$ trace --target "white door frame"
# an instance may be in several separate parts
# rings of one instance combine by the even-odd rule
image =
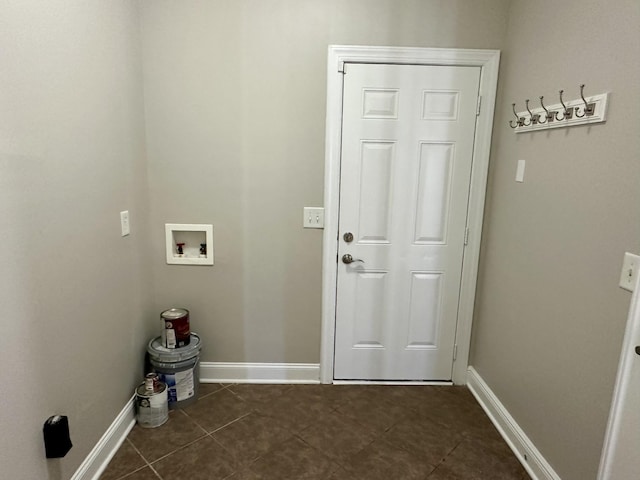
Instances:
[[[639,361],[635,349],[640,337],[640,278],[636,278],[626,325],[616,380],[601,457],[597,480],[614,480],[637,467],[638,461],[629,462],[629,458],[637,458],[635,452],[637,447],[628,436],[628,424],[631,424],[631,428],[637,428],[637,417],[631,419],[628,411],[637,408],[637,391],[632,376],[637,373],[637,366],[634,370],[634,365]]]
[[[481,73],[479,94],[482,102],[480,113],[477,118],[467,223],[470,233],[464,253],[456,336],[457,351],[452,380],[456,384],[465,384],[466,380],[480,248],[480,244],[488,169],[500,53],[498,50],[412,48],[406,47],[338,46],[329,46],[328,58],[324,196],[325,222],[323,241],[322,317],[320,379],[322,383],[333,383],[338,241],[339,198],[342,119],[343,68],[345,63],[402,64],[421,65],[476,66],[481,68]]]

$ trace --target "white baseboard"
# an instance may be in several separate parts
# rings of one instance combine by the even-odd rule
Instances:
[[[200,362],[200,382],[205,383],[292,383],[308,384],[320,383],[320,369],[319,364],[311,364],[261,363],[239,363],[217,362]]]
[[[128,434],[135,424],[135,411],[134,398],[132,397],[127,403],[107,430],[71,478],[71,480],[97,480],[126,438]]]
[[[479,374],[473,367],[468,367],[467,386],[504,439],[533,480],[562,480],[557,474],[503,405]]]

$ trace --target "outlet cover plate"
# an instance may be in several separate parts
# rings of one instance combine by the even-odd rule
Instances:
[[[619,286],[624,289],[633,292],[635,283],[635,278],[638,274],[638,271],[640,267],[640,256],[626,252],[625,252],[623,264],[620,279]]]

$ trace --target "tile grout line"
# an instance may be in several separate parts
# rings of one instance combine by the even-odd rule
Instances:
[[[294,435],[310,447],[319,452],[329,459],[332,462],[338,465],[338,469],[349,470],[347,465],[345,464],[345,460],[332,458],[321,449],[316,447],[305,440],[301,435],[314,425],[310,425]],[[384,434],[360,424],[351,418],[354,423],[362,428],[368,429],[373,435],[373,438],[367,442],[359,449],[351,454],[350,458],[354,457],[370,446],[376,441],[383,438]],[[330,413],[336,413],[341,416],[345,416],[335,408]]]
[[[204,395],[199,395],[197,398],[198,400],[209,397],[209,396],[219,392],[225,389],[228,389],[231,385],[222,386],[222,384],[217,384],[221,386],[220,387],[219,389],[212,392],[210,392]]]
[[[162,476],[161,476],[155,468],[150,463],[149,467],[160,480],[163,480]]]
[[[203,427],[193,418],[189,415],[182,409],[178,409],[182,414],[183,415],[196,425],[196,426],[202,430],[204,434],[208,434],[208,431]]]
[[[204,438],[209,437],[215,441],[215,439],[210,435],[236,422],[253,413],[253,410],[218,428],[209,432],[192,417],[186,412],[180,408],[176,410],[179,411],[197,426],[203,433],[201,436],[184,445],[183,445],[156,459],[149,464],[147,460],[143,455],[142,457],[155,473],[153,465],[173,454],[190,446]],[[207,397],[228,388],[225,387],[204,396]],[[230,392],[236,396],[233,392]],[[160,475],[156,472],[158,476]]]
[[[204,432],[201,435],[189,443],[185,445],[179,447],[173,450],[151,462],[142,454],[128,438],[126,439],[143,459],[147,464],[156,474],[160,479],[161,477],[155,470],[152,465],[153,464],[169,456],[207,436],[208,435],[207,431],[198,424],[181,409],[177,409],[173,412],[180,412],[195,424],[199,428]],[[126,475],[133,473],[141,469],[139,469]]]
[[[194,418],[185,411],[183,409],[179,409],[187,418],[195,424],[207,435],[214,433],[223,428],[224,428],[234,422],[253,412],[253,410],[247,414],[243,415],[228,423],[222,426],[215,429],[210,432],[205,428]],[[220,389],[210,393],[202,397],[199,397],[198,400],[214,395],[222,391],[227,389],[232,386],[231,384]],[[227,390],[236,397],[239,397],[231,390]]]
[[[256,460],[253,460],[245,464],[243,464],[235,459],[232,453],[219,441],[211,435],[208,436],[231,457],[234,459],[234,471],[227,476],[221,480],[226,480],[231,478],[237,473],[243,470],[250,470],[250,465]]]
[[[227,450],[224,446],[213,437],[213,434],[234,423],[256,412],[253,409],[249,412],[209,432],[192,417],[180,407],[173,411],[178,412],[187,418],[197,426],[202,431],[202,435],[190,442],[177,448],[158,458],[150,462],[127,436],[125,440],[129,444],[145,463],[145,465],[130,471],[119,477],[115,480],[121,480],[148,467],[152,470],[155,475],[161,480],[163,480],[161,476],[152,465],[186,448],[207,437],[211,438],[213,441],[225,450]],[[199,399],[208,397],[227,389],[232,395],[241,401],[248,404],[250,403],[242,398],[242,397],[229,388],[236,384],[229,384],[222,387],[199,398]]]
[[[249,412],[224,425],[209,433],[208,436],[218,445],[225,451],[229,453],[229,454],[233,456],[231,452],[219,441],[212,435],[231,425],[253,414],[258,413],[254,410]],[[253,463],[258,460],[259,456],[258,458],[254,459],[249,463],[245,465],[241,465],[241,467],[248,468]],[[225,478],[229,478],[239,471],[237,470]]]
[[[133,470],[128,472],[125,474],[121,476],[114,480],[126,480],[127,477],[129,477],[135,473],[136,473],[150,466],[147,464],[144,465]]]
[[[129,438],[126,438],[125,441],[129,443],[129,444],[144,461],[145,465],[128,473],[122,477],[119,478],[122,479],[126,479],[126,477],[131,475],[147,467],[149,467],[155,472],[148,460],[146,458],[139,450]],[[162,478],[156,473],[157,476],[162,480]]]
[[[298,435],[300,434],[293,434],[293,437],[297,439],[318,454],[322,456],[326,459],[331,463],[336,465],[338,467],[330,472],[332,474],[340,468],[345,469],[345,468],[341,463],[336,460],[332,458],[319,448],[318,448],[313,445],[309,443],[303,438]],[[358,451],[356,454],[360,452]]]
[[[460,440],[442,459],[429,474],[428,477],[429,477],[437,471],[441,466],[445,464],[447,458],[462,444],[463,440]]]
[[[245,417],[253,413],[253,411],[241,416],[211,432],[209,432],[194,419],[186,413],[183,409],[179,408],[174,411],[179,412],[195,424],[203,432],[202,435],[190,442],[177,448],[166,454],[156,459],[150,463],[127,437],[127,440],[144,460],[146,465],[126,474],[130,475],[148,466],[160,480],[164,480],[162,478],[153,465],[166,458],[190,446],[207,437],[211,438],[215,441],[211,434],[216,432],[225,427],[240,420]],[[207,397],[226,389],[232,385],[228,385],[216,391],[199,398]],[[238,397],[234,392],[230,391],[234,396]]]
[[[187,415],[187,416],[191,422],[192,421],[203,433],[203,435],[207,435],[210,433],[196,421],[191,417]]]
[[[216,433],[225,428],[245,418],[250,415],[254,414],[255,413],[253,410],[249,412],[240,416],[233,420],[207,433],[207,435],[211,436],[215,433]]]
[[[183,445],[168,453],[158,458],[148,465],[152,467],[154,463],[155,464],[164,459],[190,446],[207,437],[209,435],[205,433],[201,436],[184,445]]]
[[[240,463],[240,469],[231,474],[223,480],[230,478],[242,469],[247,469],[251,470],[251,466],[276,448],[292,438],[298,438],[306,444],[304,440],[298,437],[298,435],[287,428],[283,428],[290,436],[283,440],[274,444],[268,450],[257,457],[252,459],[245,464]],[[252,411],[213,431],[209,435],[213,441],[230,454],[232,453],[219,441],[213,436],[213,434],[253,414],[267,418],[271,418],[261,413],[257,410],[253,409]],[[314,447],[310,446],[312,448],[326,457],[326,455]],[[242,399],[239,395],[234,394],[239,398],[249,404],[249,402]]]

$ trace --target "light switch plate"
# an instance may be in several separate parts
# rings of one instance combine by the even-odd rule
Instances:
[[[320,229],[324,228],[324,208],[320,207],[304,207],[303,228],[316,228]]]
[[[521,183],[525,182],[524,181],[525,165],[525,160],[518,160],[516,174],[515,181]]]
[[[625,252],[623,264],[620,279],[619,286],[624,289],[632,292],[634,288],[635,283],[635,279],[638,274],[638,270],[640,267],[640,256]]]
[[[120,212],[121,226],[121,236],[128,236],[130,233],[130,227],[129,210]]]

